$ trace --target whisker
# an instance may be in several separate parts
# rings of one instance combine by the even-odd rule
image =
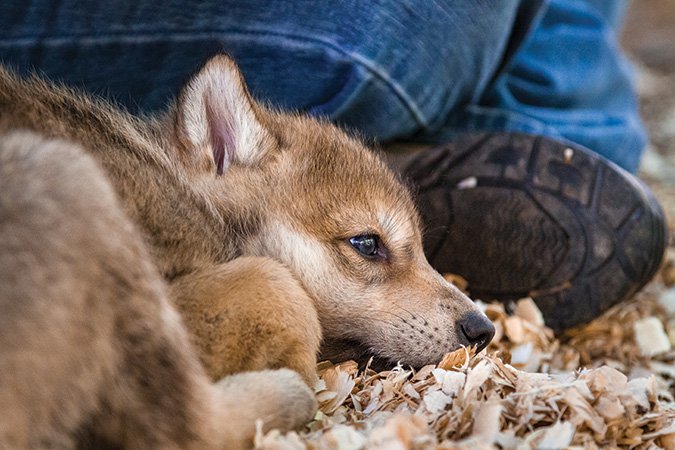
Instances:
[[[418,312],[417,314],[413,313],[400,305],[392,305],[395,306],[401,309],[409,314],[410,314],[411,318],[415,318],[417,316],[421,317],[424,322],[425,325],[428,325],[429,322],[423,314]]]
[[[403,321],[405,320],[403,317],[388,310],[379,309],[375,309],[359,306],[351,306],[352,309],[356,309],[358,311],[370,312],[379,313],[383,313],[391,315]]]

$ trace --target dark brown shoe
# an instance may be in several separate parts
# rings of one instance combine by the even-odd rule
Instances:
[[[546,138],[514,133],[469,134],[441,147],[418,153],[404,163],[402,173],[414,183],[419,208],[426,226],[425,249],[430,262],[439,271],[459,274],[467,279],[473,298],[506,300],[532,296],[542,311],[547,325],[558,331],[589,321],[613,305],[630,297],[651,279],[659,267],[665,250],[667,230],[662,209],[650,190],[634,176],[587,149]]]

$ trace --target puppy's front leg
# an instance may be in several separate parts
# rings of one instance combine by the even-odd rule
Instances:
[[[312,386],[316,379],[316,358],[321,338],[321,331],[317,313],[312,300],[289,270],[281,264],[269,258],[257,257],[242,257],[227,263],[202,269],[176,279],[171,285],[171,297],[183,316],[185,324],[192,334],[207,372],[215,380],[237,372],[286,367],[295,370]]]

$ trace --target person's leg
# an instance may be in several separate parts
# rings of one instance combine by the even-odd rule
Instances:
[[[602,155],[630,172],[636,172],[646,141],[646,134],[639,115],[630,66],[620,49],[617,36],[626,2],[620,0],[608,2],[596,0],[551,0],[544,16],[529,40],[515,56],[508,69],[499,75],[479,100],[457,109],[449,116],[446,127],[429,136],[435,142],[447,142],[459,133],[475,131],[517,131],[563,139],[582,145]]]
[[[596,0],[554,0],[525,47],[514,53],[518,45],[509,39],[523,34],[542,1],[503,2],[483,1],[406,2],[384,0],[374,3],[366,0],[299,2],[164,2],[160,7],[145,1],[114,3],[37,0],[0,3],[0,60],[25,72],[34,69],[49,76],[113,97],[135,110],[151,111],[162,107],[175,93],[184,79],[212,54],[223,51],[233,54],[241,65],[255,95],[280,106],[301,109],[359,129],[361,133],[381,141],[396,138],[421,138],[442,144],[462,132],[494,130],[520,131],[564,138],[586,146],[634,172],[645,140],[625,61],[618,50],[615,31],[625,2],[600,2]]]
[[[457,106],[478,99],[508,52],[516,43],[512,40],[514,26],[520,30],[541,4],[541,0],[528,0],[520,2],[468,1],[417,2],[350,0],[338,2],[323,0],[311,2],[170,1],[158,6],[148,1],[117,3],[33,0],[0,3],[0,25],[4,31],[0,41],[0,60],[25,72],[35,69],[49,76],[117,99],[134,110],[151,111],[162,107],[176,92],[183,80],[210,56],[218,52],[231,53],[240,64],[255,96],[280,106],[305,110],[359,129],[364,135],[381,140],[406,137],[441,126],[449,112]]]

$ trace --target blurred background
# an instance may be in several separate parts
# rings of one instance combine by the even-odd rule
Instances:
[[[662,202],[668,216],[671,230],[671,246],[674,241],[673,236],[675,229],[675,0],[633,0],[630,4],[622,34],[622,44],[635,65],[637,86],[640,98],[642,114],[648,128],[651,142],[643,159],[640,174],[653,188]]]

